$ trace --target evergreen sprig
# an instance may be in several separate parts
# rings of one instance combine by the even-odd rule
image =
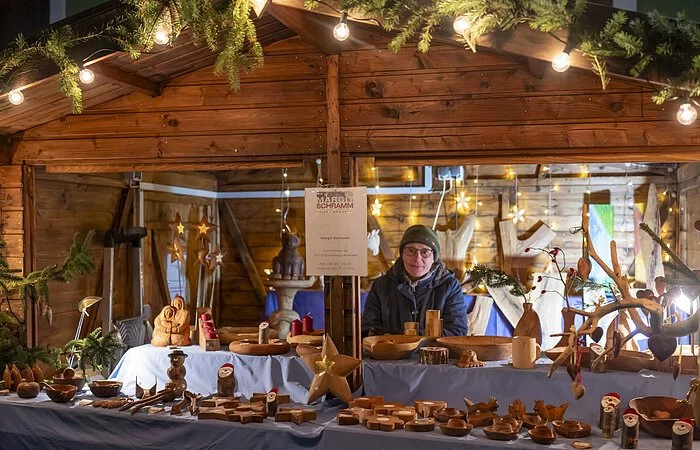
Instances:
[[[470,278],[467,281],[474,287],[482,283],[491,288],[508,288],[512,295],[523,297],[527,302],[527,295],[530,291],[516,278],[502,271],[490,268],[484,265],[477,265],[469,271]]]
[[[88,365],[92,366],[93,370],[98,371],[102,371],[105,367],[109,367],[116,359],[116,353],[125,347],[120,341],[115,329],[107,334],[102,334],[102,329],[98,327],[84,338],[71,340],[64,346],[64,353],[68,354],[72,353],[77,357],[78,365],[85,378],[85,372]]]
[[[14,318],[10,317],[7,313],[0,311],[0,369],[7,365],[16,364],[18,368],[23,368],[25,364],[31,366],[40,360],[57,368],[59,362],[58,358],[60,353],[60,349],[51,347],[43,347],[39,346],[31,348],[26,346],[26,339],[23,328]]]

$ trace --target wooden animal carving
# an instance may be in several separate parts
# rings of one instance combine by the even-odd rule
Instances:
[[[273,279],[295,280],[304,279],[305,265],[303,258],[299,255],[298,250],[301,240],[300,235],[289,233],[284,233],[282,237],[282,249],[273,260]]]
[[[550,405],[545,405],[544,400],[536,400],[534,410],[539,416],[546,419],[551,422],[555,420],[563,420],[565,412],[568,407],[568,403],[561,404],[560,406]]]
[[[234,373],[234,366],[230,363],[225,363],[218,369],[217,376],[217,395],[224,397],[233,397],[236,384]]]
[[[497,410],[499,406],[496,398],[491,396],[487,402],[482,402],[474,403],[467,398],[463,398],[470,414],[484,411],[493,412]]]
[[[477,355],[473,350],[467,350],[461,354],[459,359],[456,365],[461,368],[483,367],[484,363],[478,360]]]
[[[171,305],[166,305],[154,321],[154,328],[152,340],[152,345],[157,346],[164,347],[172,345],[177,346],[188,346],[191,344],[190,333],[189,312],[185,304],[184,298],[180,296],[175,296],[172,301]]]

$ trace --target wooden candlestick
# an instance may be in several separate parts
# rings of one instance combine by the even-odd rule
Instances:
[[[431,365],[442,364],[447,364],[449,361],[449,350],[445,348],[441,347],[424,347],[420,349],[420,353],[419,360],[421,364],[427,364]]]
[[[269,322],[264,321],[259,324],[258,343],[259,344],[269,344],[269,336],[270,326]]]
[[[672,429],[671,450],[692,450],[694,433],[694,419],[681,419],[674,422]]]
[[[625,411],[622,422],[621,444],[621,448],[626,449],[635,449],[638,447],[639,433],[639,417],[635,409],[630,408]]]

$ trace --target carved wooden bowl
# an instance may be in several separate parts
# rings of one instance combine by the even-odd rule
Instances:
[[[45,392],[50,399],[54,402],[59,403],[65,403],[73,399],[77,391],[77,387],[73,385],[68,385],[57,384],[50,386],[45,384]]]
[[[473,428],[471,424],[462,419],[453,418],[449,420],[445,423],[439,423],[440,430],[446,435],[460,437],[465,436],[469,434]]]
[[[483,428],[484,433],[489,439],[503,441],[508,441],[517,439],[518,430],[513,428],[506,424],[494,424],[494,425]]]
[[[591,432],[591,425],[573,420],[554,420],[552,423],[557,434],[569,439],[576,438],[581,438],[590,436]]]
[[[640,426],[649,433],[656,436],[666,438],[671,438],[673,422],[681,418],[694,418],[692,407],[688,402],[680,401],[675,398],[658,396],[648,396],[635,398],[629,401],[629,406],[637,411],[640,416]],[[667,419],[662,419],[654,417],[654,411],[662,411],[670,413],[671,417]],[[700,440],[700,429],[696,426],[694,430],[694,440]]]
[[[441,422],[447,422],[452,419],[460,419],[465,420],[467,414],[465,411],[454,408],[443,408],[434,414],[435,419]]]
[[[540,425],[544,425],[547,423],[547,419],[542,417],[536,413],[526,414],[522,417],[523,426],[528,429],[532,429]]]
[[[297,335],[292,337],[290,333],[287,338],[287,342],[292,345],[303,344],[315,346],[323,345],[323,337],[325,330],[316,330],[321,332],[318,334],[307,334]]]
[[[363,339],[363,346],[371,355],[374,359],[381,360],[397,360],[407,358],[416,350],[424,338],[420,336],[400,335],[383,335],[381,336],[371,336]]]
[[[235,341],[230,343],[229,348],[231,352],[240,354],[258,356],[264,356],[282,354],[287,353],[290,349],[290,344],[284,340],[271,339],[269,344],[258,344],[257,339],[253,340],[249,340]]]
[[[118,395],[120,391],[122,386],[122,382],[114,380],[101,380],[97,381],[94,381],[88,384],[88,386],[95,397],[106,398],[114,397]]]
[[[71,378],[65,378],[61,376],[54,376],[52,379],[54,385],[60,384],[65,385],[71,385],[75,386],[78,390],[82,390],[85,384],[85,378],[78,376]]]
[[[436,340],[436,345],[449,348],[451,358],[459,358],[461,354],[467,350],[472,350],[477,354],[477,358],[481,361],[494,361],[507,360],[512,354],[512,337],[490,336],[450,336],[448,337],[441,337]]]
[[[617,358],[608,358],[605,362],[606,369],[635,372],[644,369],[654,370],[656,366],[653,355],[641,352],[625,350],[621,350]],[[564,351],[566,347],[556,347],[545,351],[546,356],[553,361]],[[581,363],[582,367],[590,367],[591,361],[589,347],[583,347]]]
[[[315,353],[321,353],[322,350],[322,346],[315,346],[303,344],[300,344],[295,347],[296,352],[298,356],[302,357],[305,355]]]
[[[556,439],[556,434],[546,425],[539,425],[534,428],[527,431],[533,441],[539,444],[548,445],[552,444]]]
[[[230,344],[231,342],[249,339],[257,340],[259,328],[257,327],[222,327],[217,329],[219,336],[220,343],[226,345]],[[278,339],[278,331],[270,328],[269,333],[270,339]]]

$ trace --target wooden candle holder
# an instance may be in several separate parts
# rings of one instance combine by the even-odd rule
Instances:
[[[197,311],[198,334],[198,342],[201,348],[205,351],[216,351],[220,350],[220,342],[219,338],[210,339],[206,337],[204,328],[203,327],[203,322],[201,318],[201,314],[208,313],[213,318],[212,312],[211,308],[207,307],[198,307],[196,311]]]

